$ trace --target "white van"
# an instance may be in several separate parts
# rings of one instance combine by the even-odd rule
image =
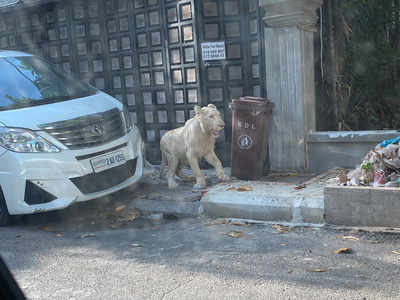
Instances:
[[[143,173],[144,159],[144,146],[139,131],[131,122],[127,109],[116,99],[78,80],[60,73],[50,64],[38,57],[15,51],[0,51],[0,224],[7,225],[10,215],[29,214],[65,208],[75,202],[86,201],[115,192],[139,181]]]

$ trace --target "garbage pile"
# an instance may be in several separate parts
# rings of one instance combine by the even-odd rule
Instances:
[[[367,153],[362,162],[357,168],[351,171],[346,175],[344,181],[339,178],[339,182],[345,185],[359,185],[380,187],[384,186],[389,187],[400,187],[400,137],[399,137],[388,140],[386,140],[380,143],[373,149]]]

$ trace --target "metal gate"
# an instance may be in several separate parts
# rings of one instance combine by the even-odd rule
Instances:
[[[24,9],[0,11],[0,49],[18,49],[46,57],[67,72],[73,72],[83,79],[127,104],[133,120],[138,126],[147,144],[147,158],[154,163],[160,162],[159,140],[166,131],[180,126],[194,114],[193,109],[194,104],[204,105],[214,102],[224,115],[227,126],[225,132],[217,142],[217,153],[223,162],[230,163],[231,116],[228,106],[231,98],[244,95],[264,95],[262,48],[263,40],[259,15],[258,0],[126,0],[76,0],[72,1],[57,1]],[[210,63],[201,61],[201,41],[226,41],[227,60]]]

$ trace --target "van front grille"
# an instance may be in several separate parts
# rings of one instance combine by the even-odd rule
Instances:
[[[87,194],[104,191],[117,185],[135,175],[136,170],[137,166],[137,158],[128,161],[125,164],[108,169],[99,173],[93,173],[85,175],[80,177],[70,178],[70,180],[83,194]]]
[[[67,147],[73,150],[97,146],[116,140],[124,135],[125,131],[120,112],[117,108],[105,112],[88,115],[68,120],[45,124],[40,125],[40,128],[55,138]]]

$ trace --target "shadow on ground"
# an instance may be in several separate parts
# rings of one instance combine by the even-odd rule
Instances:
[[[346,289],[359,290],[366,288],[384,292],[387,297],[397,297],[395,290],[400,273],[399,262],[390,250],[400,247],[400,237],[395,237],[385,240],[369,234],[353,233],[355,241],[343,240],[341,236],[350,234],[325,229],[295,228],[283,234],[279,234],[269,225],[249,225],[217,224],[207,217],[187,218],[171,215],[163,219],[151,218],[142,216],[128,205],[132,198],[141,197],[166,182],[158,182],[155,186],[145,185],[136,190],[125,190],[112,196],[72,206],[64,210],[19,218],[14,225],[0,229],[0,251],[13,270],[22,270],[34,267],[38,262],[35,258],[55,252],[67,256],[77,255],[76,248],[89,249],[88,258],[99,251],[106,253],[115,261],[137,262],[150,265],[163,265],[170,269],[199,274],[247,279],[257,282],[274,281],[286,282],[298,286],[325,288],[335,290]],[[340,247],[351,247],[354,253],[346,255],[333,255],[332,251]],[[232,231],[241,231],[242,237],[232,238],[226,234]],[[324,272],[312,272],[319,269]],[[30,255],[23,255],[28,251]]]

